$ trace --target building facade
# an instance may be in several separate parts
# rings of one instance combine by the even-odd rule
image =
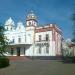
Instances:
[[[11,17],[7,20],[6,20],[5,24],[5,28],[6,30],[4,34],[5,34],[5,38],[7,39],[9,46],[8,44],[7,50],[9,54],[7,55],[14,56],[26,56],[35,57],[39,57],[43,56],[41,57],[49,56],[47,57],[52,56],[61,56],[61,45],[62,33],[60,29],[58,28],[56,24],[50,24],[42,26],[38,26],[37,20],[37,16],[32,12],[30,12],[26,17],[26,25],[23,25],[23,23],[21,21],[17,23],[16,27],[15,24]]]

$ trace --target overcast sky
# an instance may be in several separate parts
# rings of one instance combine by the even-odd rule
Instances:
[[[74,12],[75,8],[75,0],[0,0],[0,23],[1,23],[5,24],[4,23],[9,17],[13,17],[11,18],[15,21],[15,25],[19,20],[23,21],[24,25],[25,25],[26,16],[30,10],[33,10],[36,15],[38,18],[38,24],[41,25],[45,25],[51,23],[55,23],[61,28],[63,33],[63,36],[66,40],[66,38],[71,38],[72,36],[72,25],[71,16]]]

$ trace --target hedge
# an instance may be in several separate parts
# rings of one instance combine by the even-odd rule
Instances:
[[[72,57],[68,56],[64,56],[63,58],[63,62],[70,63],[75,63],[75,56]]]
[[[4,56],[0,56],[0,68],[1,68],[9,66],[9,59],[8,58]]]

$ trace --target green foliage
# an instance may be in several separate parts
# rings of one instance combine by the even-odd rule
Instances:
[[[72,13],[72,17],[73,25],[73,34],[72,32],[73,35],[72,42],[75,42],[75,12],[73,15]]]
[[[4,51],[5,53],[5,49],[7,46],[7,42],[5,40],[4,35],[4,31],[5,31],[3,26],[0,26],[0,54],[4,55],[3,54]]]
[[[74,48],[72,47],[70,47],[68,46],[72,43],[68,41],[65,41],[62,46],[62,55],[68,57],[73,57],[74,55]]]
[[[0,56],[0,68],[1,68],[5,67],[9,65],[9,59],[4,56]]]

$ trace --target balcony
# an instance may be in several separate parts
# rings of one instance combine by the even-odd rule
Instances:
[[[35,43],[49,43],[51,41],[49,40],[38,40],[40,41],[35,41]]]
[[[37,42],[35,39],[35,43],[49,43],[50,42],[49,35],[49,34],[44,35],[46,36],[39,35],[38,40]]]
[[[18,46],[16,45],[20,46],[23,45],[21,46],[26,45],[31,45],[33,43],[28,42],[30,43],[26,42],[22,42],[18,43],[20,42],[16,42],[10,41],[12,42],[8,42],[8,45],[13,46]]]

